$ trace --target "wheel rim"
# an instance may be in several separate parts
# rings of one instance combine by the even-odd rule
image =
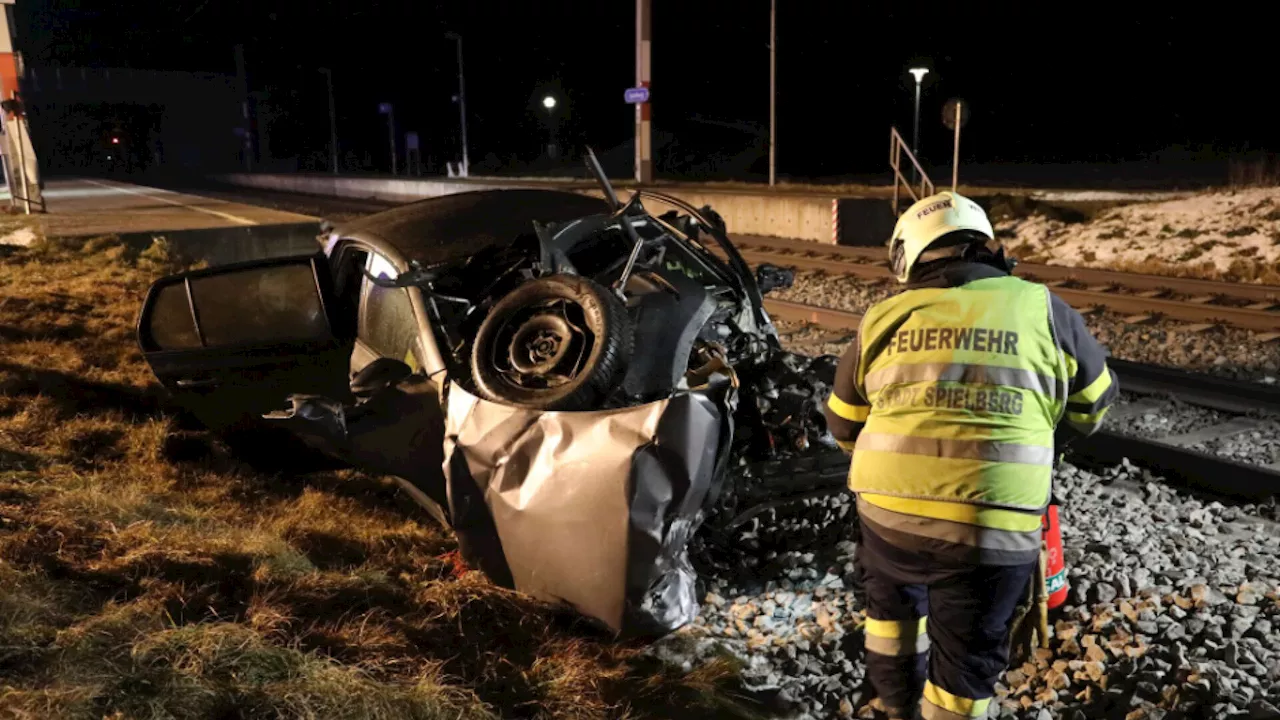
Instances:
[[[553,299],[524,308],[511,314],[497,330],[490,359],[501,380],[512,387],[527,391],[544,391],[556,389],[572,382],[580,376],[594,343],[594,335],[588,330],[583,310],[579,304],[563,299]]]

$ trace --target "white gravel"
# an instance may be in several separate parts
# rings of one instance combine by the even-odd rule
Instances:
[[[1111,410],[1112,417],[1124,417],[1123,422],[1113,422],[1108,425],[1118,432],[1151,438],[1156,438],[1180,435],[1227,422],[1234,415],[1211,409],[1188,405],[1171,400],[1160,402],[1157,406],[1152,398],[1122,393]],[[1138,410],[1132,410],[1133,403],[1142,403]]]
[[[1259,465],[1271,465],[1280,460],[1280,422],[1272,420],[1256,430],[1252,430],[1228,437],[1195,444],[1189,448],[1218,455],[1240,462]]]

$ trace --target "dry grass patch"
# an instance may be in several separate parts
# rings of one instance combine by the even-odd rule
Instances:
[[[636,644],[614,642],[576,615],[494,587],[459,563],[454,539],[385,480],[349,470],[297,476],[260,474],[240,462],[225,446],[169,406],[133,342],[133,322],[150,281],[177,268],[164,247],[131,248],[104,238],[0,250],[0,717],[67,718],[230,718],[751,717],[755,708],[737,694],[736,666],[727,660],[686,673],[661,664]]]

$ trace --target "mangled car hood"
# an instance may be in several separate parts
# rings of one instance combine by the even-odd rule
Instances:
[[[471,395],[455,385],[449,388],[446,420],[445,469],[452,522],[465,556],[497,583],[554,602],[565,602],[624,635],[661,635],[693,620],[697,613],[696,577],[687,557],[688,543],[701,521],[703,504],[724,469],[718,462],[731,441],[734,390],[726,381],[636,407],[605,411],[543,412],[490,402]]]

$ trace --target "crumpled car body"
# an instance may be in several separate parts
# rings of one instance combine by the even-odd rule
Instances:
[[[696,573],[687,554],[691,537],[703,531],[730,566],[743,551],[734,534],[753,507],[842,482],[848,463],[826,431],[820,407],[834,373],[835,357],[812,359],[785,353],[763,305],[761,289],[790,284],[789,272],[766,267],[753,274],[736,252],[715,212],[654,193],[636,193],[627,203],[552,190],[490,190],[443,196],[370,215],[324,233],[317,253],[221,266],[162,278],[151,287],[138,318],[138,342],[156,376],[175,398],[249,462],[292,470],[352,466],[393,477],[438,520],[455,529],[465,557],[497,583],[553,601],[567,602],[621,634],[661,635],[691,621],[697,613]],[[658,216],[644,207],[644,200],[674,208]]]

